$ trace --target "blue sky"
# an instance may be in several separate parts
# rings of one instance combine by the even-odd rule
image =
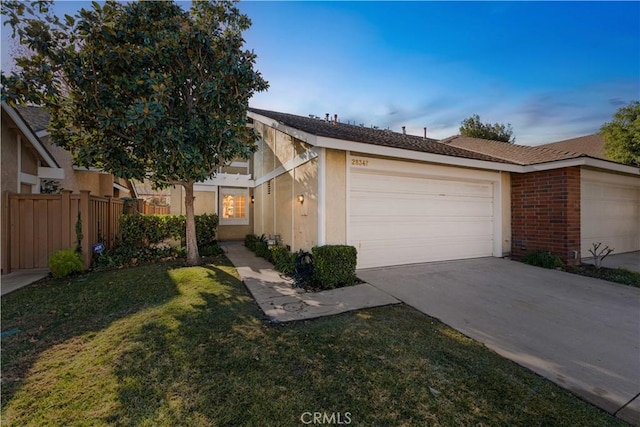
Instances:
[[[303,115],[338,114],[341,121],[353,121],[400,131],[403,124],[409,133],[421,135],[426,125],[430,137],[443,138],[457,133],[461,121],[472,114],[479,114],[483,121],[511,123],[518,143],[532,145],[593,133],[621,106],[640,98],[640,2],[296,2],[242,1],[239,6],[253,20],[253,26],[246,34],[247,47],[258,54],[257,68],[270,83],[270,89],[252,98],[251,106]],[[87,2],[68,2],[57,6],[62,10],[72,10]]]

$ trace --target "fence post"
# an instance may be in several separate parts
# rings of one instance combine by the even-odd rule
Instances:
[[[112,200],[112,196],[107,196],[108,201],[107,205],[106,218],[107,216],[106,225],[106,246],[110,248],[112,247],[112,230],[114,230],[114,226],[112,223],[112,204],[113,206]]]
[[[61,239],[62,249],[68,249],[71,245],[70,234],[71,236],[71,223],[76,219],[72,220],[70,217],[70,206],[71,202],[70,200],[71,190],[61,190]]]
[[[10,216],[10,209],[9,205],[10,201],[9,195],[9,191],[5,190],[2,195],[2,228],[1,233],[2,245],[1,249],[2,253],[2,258],[1,262],[2,268],[2,274],[7,274],[11,272],[10,254],[11,250]]]
[[[90,267],[92,253],[92,249],[90,246],[89,226],[90,218],[90,206],[89,202],[90,198],[90,190],[80,190],[80,203],[79,210],[82,222],[82,233],[83,237],[81,242],[83,259],[86,270]]]

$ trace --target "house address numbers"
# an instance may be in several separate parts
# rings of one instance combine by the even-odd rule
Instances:
[[[364,166],[364,167],[368,166],[368,160],[360,159],[351,159],[351,162],[352,166]]]

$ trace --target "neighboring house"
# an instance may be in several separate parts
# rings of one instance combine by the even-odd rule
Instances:
[[[6,192],[21,193],[40,193],[40,184],[42,179],[52,179],[61,180],[65,178],[65,171],[46,145],[37,136],[18,111],[3,102],[1,106],[1,177],[2,181],[1,186],[3,196]]]
[[[640,250],[640,170],[580,153],[454,136],[441,142],[430,139],[325,120],[250,108],[248,114],[260,139],[252,161],[252,179],[245,191],[253,194],[253,229],[256,234],[279,235],[282,242],[293,250],[308,249],[317,244],[350,244],[358,249],[358,268],[511,254],[518,259],[531,250],[551,250],[568,263],[577,263],[580,257],[586,257],[592,242],[600,241],[616,249],[617,253]]]
[[[594,134],[589,135],[537,146],[562,151],[568,151],[578,153],[585,154],[591,157],[598,158],[605,160],[609,160],[606,154],[605,146],[606,142],[601,134]]]
[[[65,172],[63,177],[52,178],[57,181],[60,190],[65,189],[77,193],[81,190],[89,190],[93,196],[121,198],[126,197],[135,197],[134,191],[127,180],[115,177],[98,169],[80,167],[73,165],[73,156],[66,150],[50,142],[47,128],[49,121],[49,113],[41,107],[30,106],[26,107],[20,106],[14,109],[3,103],[3,109],[7,108],[17,112],[19,116],[32,132]],[[4,170],[5,160],[3,156],[2,165]],[[40,192],[38,187],[36,192]]]

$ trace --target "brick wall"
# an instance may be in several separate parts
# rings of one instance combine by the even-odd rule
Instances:
[[[580,170],[578,166],[566,168],[520,174],[512,173],[511,180],[512,196],[511,201],[512,223],[512,258],[521,259],[526,253],[536,250],[547,250],[561,257],[564,262],[571,265],[576,265],[580,261],[574,258],[574,250],[580,252]]]

